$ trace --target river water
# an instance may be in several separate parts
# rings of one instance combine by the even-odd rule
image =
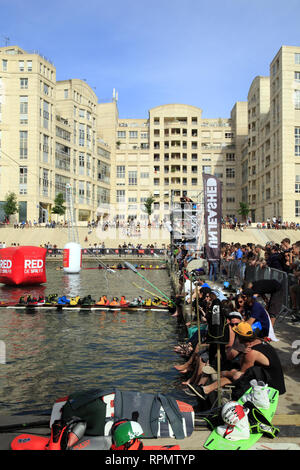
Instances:
[[[173,366],[179,357],[173,352],[173,346],[177,344],[178,332],[176,320],[167,312],[151,311],[144,312],[98,311],[94,312],[42,310],[30,313],[21,310],[0,308],[0,340],[5,349],[5,363],[0,365],[0,414],[49,413],[56,398],[91,388],[110,388],[114,386],[124,390],[137,390],[147,392],[168,392],[176,387],[178,376]],[[99,264],[94,262],[84,262],[80,273],[72,276],[58,269],[62,261],[48,261],[47,262],[47,283],[42,286],[27,288],[0,286],[0,301],[18,301],[19,297],[25,293],[35,295],[55,293],[70,296],[91,294],[97,301],[101,295],[106,294],[109,298],[126,294],[126,298],[130,300],[139,295],[150,297],[149,293],[137,288],[134,284],[155,293],[156,291],[136,274],[129,270],[119,270],[112,274],[105,270],[91,269]],[[166,270],[142,270],[141,274],[167,294],[171,293],[170,279]]]

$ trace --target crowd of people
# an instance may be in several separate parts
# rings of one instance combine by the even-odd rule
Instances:
[[[257,222],[254,224],[256,228],[265,229],[277,229],[275,230],[283,229],[300,230],[300,222],[294,222],[282,221],[280,217],[279,218],[274,216],[274,217],[265,219],[267,221]],[[254,226],[250,217],[248,217],[243,223],[235,216],[228,216],[222,219],[222,229],[232,229],[236,231],[239,229],[243,231],[249,226]]]
[[[232,386],[232,399],[238,399],[247,390],[252,379],[262,382],[278,390],[280,395],[285,393],[285,382],[280,360],[272,343],[278,341],[276,337],[276,316],[279,312],[282,299],[282,284],[274,279],[264,279],[253,282],[244,282],[240,290],[234,289],[229,282],[224,282],[221,289],[216,286],[215,281],[220,275],[220,269],[215,279],[211,268],[205,271],[201,268],[188,273],[187,268],[190,261],[198,257],[181,244],[172,253],[173,260],[178,269],[181,289],[175,298],[176,310],[173,316],[177,318],[178,323],[183,324],[189,329],[189,340],[175,346],[175,351],[184,358],[184,362],[174,366],[182,376],[182,384],[187,395],[197,396],[200,401],[212,403],[218,387]],[[300,241],[292,245],[288,239],[284,239],[279,246],[270,243],[264,247],[252,244],[244,245],[222,243],[222,258],[233,259],[242,262],[262,265],[274,262],[274,253],[281,254],[286,269],[291,270],[295,275],[300,263]],[[218,359],[217,354],[218,346],[220,354],[221,378],[217,380]],[[193,312],[192,327],[183,312],[188,311]],[[300,298],[300,285],[296,284],[296,296]],[[299,313],[295,312],[294,321],[300,321]]]

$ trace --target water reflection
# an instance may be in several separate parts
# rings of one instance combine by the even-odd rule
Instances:
[[[176,340],[176,323],[168,313],[151,311],[130,313],[119,311],[97,311],[89,312],[44,310],[29,314],[21,310],[9,309],[1,309],[0,338],[6,345],[6,364],[0,365],[0,413],[9,414],[34,412],[39,413],[50,409],[56,398],[78,390],[96,387],[106,387],[116,386],[124,389],[167,393],[177,377],[172,366],[177,357],[172,351]],[[57,269],[59,263],[51,262],[47,268],[47,282],[45,286],[21,288],[9,288],[4,286],[0,287],[0,297],[2,301],[15,301],[26,292],[32,295],[47,295],[56,291],[59,295],[82,296],[90,294],[96,299],[105,294],[111,297],[125,295],[130,299],[144,293],[135,287],[131,282],[148,289],[148,285],[135,274],[130,271],[122,271],[111,274],[96,269],[83,270],[77,275],[71,275]],[[149,271],[143,272],[144,276],[166,293],[170,294],[170,285],[167,271]]]

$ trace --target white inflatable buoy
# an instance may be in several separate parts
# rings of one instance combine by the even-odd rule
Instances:
[[[81,251],[81,245],[77,243],[73,242],[70,242],[65,245],[63,255],[63,268],[66,273],[79,273],[81,269],[82,260]]]

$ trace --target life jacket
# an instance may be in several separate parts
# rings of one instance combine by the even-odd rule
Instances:
[[[97,305],[108,305],[109,303],[109,302],[106,296],[105,295],[99,298],[101,299],[97,302]]]
[[[128,305],[128,301],[126,300],[125,296],[121,296],[120,304],[121,306]]]
[[[77,305],[80,298],[81,297],[77,296],[75,297],[71,297],[70,300],[70,305]]]
[[[159,306],[161,304],[161,300],[158,298],[154,298],[154,300],[152,302],[152,306]]]
[[[153,446],[144,446],[143,442],[136,438],[121,446],[117,447],[113,444],[111,446],[111,450],[122,450],[120,451],[129,450],[176,450],[180,450],[180,446],[178,445]]]
[[[21,296],[18,303],[21,304],[26,304],[26,302],[24,296]]]
[[[152,299],[150,298],[145,300],[145,305],[147,306],[151,306],[152,304]]]
[[[48,303],[52,304],[57,303],[58,298],[57,294],[51,294],[47,297],[46,298],[46,303]]]
[[[114,297],[112,301],[111,301],[109,305],[114,306],[120,306],[120,302],[119,302],[117,297]]]
[[[57,303],[60,305],[65,305],[70,303],[70,300],[65,296],[61,296],[63,297],[59,297]]]
[[[28,434],[22,434],[14,438],[10,446],[12,450],[69,450],[77,441],[83,437],[86,429],[86,422],[77,417],[73,417],[67,421],[63,420],[56,420],[51,427],[51,434],[50,439],[47,437]]]
[[[95,304],[95,300],[91,298],[91,295],[87,295],[89,296],[84,297],[81,302],[81,305],[91,305]]]

